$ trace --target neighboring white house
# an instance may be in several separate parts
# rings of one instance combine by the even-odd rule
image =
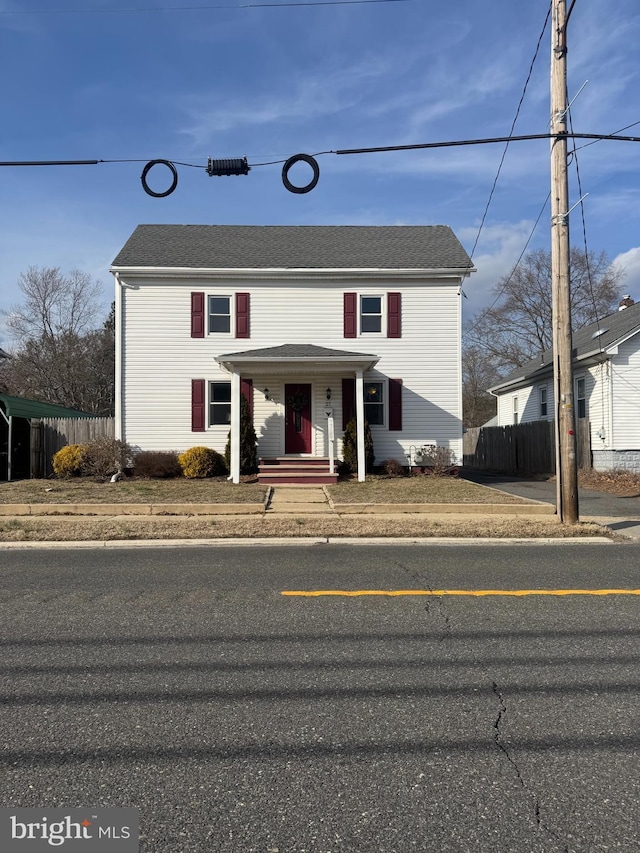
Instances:
[[[640,305],[625,297],[618,312],[573,333],[574,408],[576,418],[587,418],[590,424],[593,468],[601,471],[621,468],[640,472]],[[553,381],[553,351],[549,350],[513,372],[489,391],[497,397],[497,417],[499,426],[534,421],[555,419],[555,405]]]
[[[459,461],[462,457],[461,368],[461,283],[474,270],[470,259],[448,226],[247,226],[139,225],[114,261],[111,269],[116,281],[116,435],[141,450],[181,450],[203,444],[223,453],[231,427],[231,476],[239,482],[239,441],[240,393],[250,401],[260,457],[329,457],[331,432],[335,435],[335,455],[340,458],[342,429],[353,414],[358,414],[359,479],[364,479],[364,418],[370,423],[377,463],[392,457],[406,465],[410,450],[430,441],[451,449]]]

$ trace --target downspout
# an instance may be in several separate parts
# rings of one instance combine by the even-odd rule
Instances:
[[[126,440],[123,419],[122,390],[122,374],[123,364],[122,351],[123,339],[122,328],[123,324],[122,317],[123,302],[122,293],[122,284],[119,273],[115,271],[114,275],[116,284],[115,293],[115,386],[114,417],[115,439]]]

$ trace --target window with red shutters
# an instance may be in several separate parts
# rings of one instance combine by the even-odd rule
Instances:
[[[204,338],[205,334],[205,294],[202,292],[191,292],[191,338]]]
[[[402,430],[402,397],[403,379],[388,379],[389,416],[389,430],[394,431],[398,431]]]
[[[206,404],[205,395],[205,379],[193,379],[191,383],[192,384],[191,399],[191,418],[192,422],[191,429],[195,432],[201,432],[205,431],[205,408]]]
[[[353,338],[357,337],[357,293],[344,292],[344,311],[343,315],[344,335],[345,338]]]
[[[397,292],[389,292],[387,296],[387,338],[401,338],[401,293]]]
[[[351,418],[355,416],[356,412],[355,405],[355,378],[342,378],[342,430],[346,429],[347,424]]]
[[[250,338],[250,293],[236,293],[236,338]]]

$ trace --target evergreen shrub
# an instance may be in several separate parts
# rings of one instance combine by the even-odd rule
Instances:
[[[357,434],[356,419],[354,415],[349,421],[346,426],[343,436],[343,456],[344,462],[352,473],[357,472]],[[373,469],[375,456],[371,431],[368,423],[365,419],[364,426],[365,458],[365,467],[366,473],[371,473]]]
[[[59,477],[66,477],[79,476],[81,473],[81,468],[83,457],[85,450],[85,445],[73,444],[64,447],[55,453],[52,459],[52,465],[54,473]]]
[[[183,476],[193,479],[198,478],[204,478],[218,476],[225,474],[227,470],[224,459],[221,454],[211,448],[200,446],[195,446],[178,455],[178,461],[182,470]]]

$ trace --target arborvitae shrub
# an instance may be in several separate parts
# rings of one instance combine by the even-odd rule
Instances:
[[[252,420],[249,402],[244,395],[241,395],[240,416],[240,471],[244,474],[249,474],[257,472],[258,468],[257,447],[257,439]],[[224,457],[228,470],[230,470],[230,433],[229,431]]]
[[[174,451],[141,451],[135,456],[134,463],[134,474],[139,477],[148,478],[170,478],[182,476],[182,469],[178,459],[178,454]]]
[[[73,444],[62,448],[53,455],[52,462],[53,472],[59,477],[70,477],[80,475],[82,461],[85,450],[85,445]]]
[[[188,478],[203,478],[223,475],[227,471],[224,459],[221,454],[211,448],[200,446],[195,446],[178,455],[178,461],[181,467],[183,475]]]
[[[343,436],[343,458],[345,463],[353,473],[357,472],[357,438],[356,419],[354,415],[349,421],[346,426]],[[367,473],[372,472],[374,463],[375,456],[371,431],[368,423],[365,419],[364,426],[365,458],[365,469]]]

